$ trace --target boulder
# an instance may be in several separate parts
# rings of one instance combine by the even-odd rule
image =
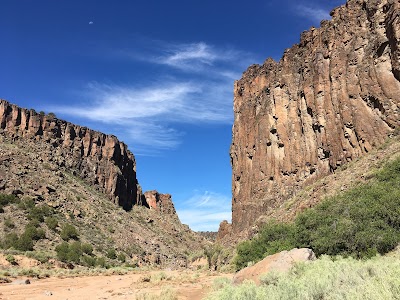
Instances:
[[[256,284],[260,284],[260,276],[267,273],[272,272],[286,272],[290,270],[296,263],[303,262],[312,261],[316,258],[314,253],[311,249],[305,248],[298,249],[296,248],[289,251],[283,251],[279,253],[272,255],[268,256],[261,261],[252,266],[244,268],[235,275],[233,279],[233,284],[241,284],[245,280],[253,280]]]

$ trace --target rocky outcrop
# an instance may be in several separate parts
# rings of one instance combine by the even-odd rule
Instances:
[[[268,256],[261,261],[252,266],[244,268],[236,274],[233,279],[233,284],[240,284],[247,280],[253,280],[256,284],[260,284],[260,276],[264,275],[271,272],[286,272],[290,270],[296,263],[304,262],[308,262],[312,261],[316,259],[314,252],[310,249],[306,248],[302,248],[298,249],[296,248],[289,251],[284,251]]]
[[[161,194],[156,191],[157,190],[151,190],[153,191],[149,191],[145,192],[142,198],[143,199],[142,204],[143,205],[150,208],[150,209],[154,209],[164,214],[172,215],[176,215],[176,211],[170,194]]]
[[[400,124],[400,3],[396,0],[349,0],[346,5],[337,8],[331,12],[332,20],[321,22],[321,26],[302,33],[300,43],[287,50],[279,62],[268,59],[261,65],[252,65],[234,85],[234,114],[233,139],[231,149],[231,161],[233,170],[232,185],[232,230],[235,235],[252,226],[259,217],[283,205],[296,191],[319,178],[335,171],[338,167],[363,155],[384,142],[389,134]]]
[[[68,169],[88,183],[103,192],[115,203],[128,210],[141,201],[142,193],[136,177],[136,164],[134,156],[127,148],[127,146],[112,135],[108,135],[58,119],[52,114],[48,115],[37,113],[33,110],[23,109],[4,100],[0,100],[0,133],[14,140],[18,139],[40,143],[43,142],[50,146],[50,151],[37,154],[43,156],[40,160],[56,162],[59,167]]]

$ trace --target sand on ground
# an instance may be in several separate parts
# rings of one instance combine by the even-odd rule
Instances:
[[[0,299],[3,300],[37,300],[41,299],[68,300],[82,299],[86,300],[97,299],[146,299],[144,295],[158,295],[168,289],[175,291],[179,300],[201,300],[211,289],[214,279],[221,277],[232,278],[233,274],[225,274],[202,272],[178,271],[160,271],[144,272],[131,273],[126,275],[104,275],[83,277],[65,278],[60,278],[54,277],[43,279],[29,279],[31,284],[20,284],[26,277],[14,279],[12,283],[0,284]],[[161,280],[153,279],[159,272],[163,272],[165,279]],[[149,282],[145,282],[144,278],[152,278]]]

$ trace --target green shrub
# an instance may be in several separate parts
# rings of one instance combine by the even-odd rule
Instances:
[[[37,220],[40,222],[44,222],[45,217],[52,215],[54,212],[53,208],[45,204],[43,204],[43,205],[31,207],[27,209],[28,213],[28,219],[31,220]]]
[[[120,262],[124,263],[126,261],[126,257],[125,254],[121,253],[119,253],[117,258]]]
[[[34,200],[30,198],[27,198],[19,202],[18,206],[20,209],[29,210],[34,208],[35,206],[35,202]]]
[[[230,282],[226,281],[215,287],[215,291],[206,297],[207,300],[249,299],[256,300],[266,299],[276,300],[330,299],[334,300],[349,299],[363,299],[367,300],[384,299],[397,299],[400,294],[400,261],[398,257],[376,257],[370,260],[357,260],[350,258],[343,258],[337,257],[334,260],[327,256],[323,256],[313,263],[305,263],[296,265],[292,270],[286,273],[269,273],[261,277],[262,284],[258,288],[253,282],[246,282],[238,286],[233,286]]]
[[[32,240],[37,240],[44,239],[45,237],[45,232],[42,228],[38,228],[31,224],[28,224],[25,228],[25,230],[23,234],[21,235],[26,235],[27,237],[28,238]]]
[[[56,116],[55,113],[51,112],[50,111],[47,115],[47,116],[49,119],[53,119],[57,117]]]
[[[76,241],[70,244],[66,242],[62,242],[60,245],[56,246],[56,250],[57,258],[62,261],[65,262],[79,263],[82,255],[83,254],[81,246],[81,242]]]
[[[86,244],[82,244],[81,248],[83,253],[84,253],[90,256],[93,255],[93,246],[91,244],[85,243]]]
[[[79,263],[82,255],[83,254],[81,246],[81,243],[77,241],[76,241],[69,245],[69,247],[68,258],[70,262]]]
[[[106,256],[108,257],[106,258],[112,259],[116,259],[117,257],[117,255],[115,249],[109,249],[107,252]]]
[[[293,249],[296,245],[296,241],[294,237],[294,229],[292,225],[283,223],[271,222],[262,229],[257,238],[250,241],[246,241],[238,245],[237,250],[237,255],[234,260],[237,271],[247,266],[251,262],[257,262],[261,260],[266,256],[285,250]]]
[[[62,228],[61,233],[60,231],[60,236],[63,240],[67,241],[71,239],[78,240],[79,238],[79,234],[77,230],[73,225],[66,223]]]
[[[52,256],[48,253],[40,251],[29,251],[24,254],[27,256],[27,257],[35,259],[42,263],[45,263],[49,261],[49,260]]]
[[[21,251],[32,251],[34,246],[32,238],[29,234],[23,233],[19,238],[14,248]]]
[[[96,259],[97,258],[86,255],[83,255],[82,258],[83,265],[88,267],[92,267],[96,266]]]
[[[295,247],[307,247],[313,249],[318,256],[323,254],[349,256],[357,258],[370,258],[378,253],[383,254],[392,250],[400,243],[400,157],[388,164],[375,174],[370,183],[359,186],[341,194],[325,200],[320,204],[299,214],[293,223],[285,224],[274,222],[268,223],[254,239],[238,244],[237,253],[234,262],[237,270],[241,269],[251,262],[256,262],[268,255],[284,250],[289,250]]]
[[[70,261],[68,259],[69,245],[67,242],[63,242],[59,245],[57,245],[55,249],[57,257],[60,261],[66,262]]]
[[[6,261],[7,261],[12,265],[17,265],[17,263],[14,256],[10,254],[9,253],[6,257]]]
[[[58,220],[54,217],[47,217],[45,220],[45,224],[46,224],[48,228],[54,231],[56,231],[56,230],[58,226]]]
[[[17,203],[19,202],[19,198],[14,195],[10,194],[0,194],[0,213],[3,213],[4,211],[4,207],[12,203]]]
[[[0,204],[1,206],[5,206],[11,203],[15,203],[20,201],[19,200],[15,195],[9,194],[0,194]]]
[[[15,224],[10,218],[6,218],[4,221],[4,226],[9,229],[15,228]]]
[[[104,257],[100,257],[96,259],[96,266],[103,267],[101,268],[106,268],[107,266],[107,265],[106,261]]]
[[[2,243],[2,247],[5,249],[14,248],[16,249],[17,247],[19,238],[17,234],[15,233],[11,233],[6,235]]]

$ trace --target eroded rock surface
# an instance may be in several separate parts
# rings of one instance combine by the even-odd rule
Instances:
[[[28,143],[38,143],[36,156],[43,161],[56,162],[59,167],[68,169],[88,183],[98,188],[103,192],[115,203],[128,210],[140,201],[142,193],[136,177],[136,164],[134,156],[127,148],[127,146],[112,135],[108,135],[58,119],[51,115],[38,114],[33,110],[23,109],[4,100],[0,100],[0,133],[13,140],[24,140]],[[7,178],[7,174],[1,177],[4,188],[18,190],[18,185],[13,178]],[[49,146],[43,148],[43,143]],[[42,146],[41,152],[38,145]]]
[[[234,119],[231,159],[233,169],[232,188],[233,193],[232,208],[233,233],[237,234],[251,227],[259,217],[283,205],[296,191],[319,178],[335,171],[338,167],[363,155],[384,142],[389,134],[400,124],[400,3],[396,0],[349,0],[346,5],[337,8],[331,12],[332,20],[321,22],[321,26],[302,33],[300,43],[286,50],[279,63],[267,58],[264,65],[252,65],[234,85]]]
[[[157,210],[164,214],[175,215],[176,215],[176,211],[172,201],[172,199],[170,194],[161,194],[156,191],[157,190],[151,190],[153,191],[148,191],[144,193],[144,200],[142,204],[145,206],[149,207],[149,208]]]

